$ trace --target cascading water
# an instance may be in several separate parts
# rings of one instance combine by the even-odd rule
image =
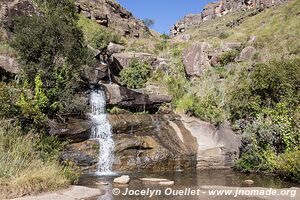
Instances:
[[[112,138],[112,134],[111,127],[107,118],[106,109],[106,100],[104,91],[100,90],[94,90],[96,91],[92,91],[90,99],[91,108],[92,110],[91,119],[94,124],[93,129],[92,127],[91,139],[94,139],[99,141],[99,159],[97,169],[97,174],[102,175],[106,175],[113,174],[111,170],[113,162],[113,158],[114,142]]]

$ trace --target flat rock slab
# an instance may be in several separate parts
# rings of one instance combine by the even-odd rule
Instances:
[[[50,192],[42,194],[35,196],[27,196],[14,199],[12,200],[73,200],[84,199],[93,197],[101,195],[101,191],[98,189],[91,188],[80,186],[72,186],[67,189],[54,192]]]
[[[167,179],[153,178],[152,178],[140,178],[141,181],[155,182],[157,182],[170,181]]]

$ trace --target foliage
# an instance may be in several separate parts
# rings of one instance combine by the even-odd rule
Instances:
[[[220,56],[219,61],[221,65],[221,66],[225,66],[230,63],[234,61],[237,56],[239,55],[239,51],[235,50],[230,50],[225,52]]]
[[[101,26],[95,21],[87,18],[81,15],[79,17],[78,25],[84,33],[84,37],[87,43],[93,47],[95,48],[102,49],[106,48],[109,44],[111,42],[113,42],[119,44],[123,44],[125,43],[125,39],[120,36],[119,34],[115,33],[107,28]]]
[[[156,22],[152,19],[146,18],[142,20],[144,21],[143,22],[145,25],[146,26],[149,28],[153,27],[153,26],[155,23]]]
[[[218,37],[221,39],[225,39],[229,37],[229,34],[226,32],[221,32]]]
[[[120,77],[121,83],[127,86],[127,87],[135,89],[144,87],[150,76],[150,67],[148,63],[147,62],[143,62],[136,59],[133,59],[130,63],[129,67],[125,69],[123,69],[120,73]]]
[[[278,156],[275,165],[277,172],[280,176],[286,179],[292,180],[296,182],[300,183],[300,172],[299,174],[300,168],[300,152],[299,148],[295,148],[297,149],[290,150]]]
[[[258,172],[256,171],[269,172],[276,172],[285,178],[291,179],[295,181],[300,181],[297,171],[299,168],[299,162],[300,132],[299,114],[300,106],[300,77],[300,59],[293,60],[273,61],[267,64],[258,64],[248,73],[244,71],[241,75],[238,87],[231,91],[230,106],[232,120],[236,121],[237,125],[237,131],[242,135],[243,147],[242,155],[236,164],[237,168],[243,171]],[[290,153],[295,152],[295,156]]]
[[[259,64],[255,66],[249,74],[247,70],[243,71],[238,81],[237,82],[239,83],[231,92],[229,100],[229,104],[231,112],[231,117],[233,120],[248,117],[255,117],[261,112],[262,108],[274,108],[279,103],[286,103],[289,109],[291,109],[298,105],[300,100],[300,59],[294,59],[296,60],[273,61],[268,64]]]
[[[40,124],[44,122],[46,117],[53,117],[57,115],[71,115],[72,109],[69,110],[63,109],[72,103],[76,88],[79,88],[78,81],[79,75],[83,69],[83,65],[86,64],[89,57],[89,53],[85,43],[83,34],[77,25],[78,19],[76,13],[76,8],[74,2],[70,0],[65,1],[55,0],[46,0],[48,1],[36,0],[37,3],[42,12],[42,15],[25,16],[18,17],[15,21],[14,36],[11,46],[18,51],[22,65],[22,74],[19,81],[22,91],[17,106],[20,110],[20,117],[34,122]]]
[[[107,47],[109,44],[111,42],[119,44],[123,44],[124,42],[121,37],[121,36],[111,32],[106,29],[101,29],[103,30],[98,30],[95,34],[92,39],[92,44],[95,48],[100,49],[102,49],[107,48]]]

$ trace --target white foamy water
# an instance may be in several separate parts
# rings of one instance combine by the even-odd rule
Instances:
[[[111,171],[112,167],[114,157],[113,154],[114,146],[114,142],[112,138],[112,134],[111,127],[107,118],[106,109],[106,100],[104,91],[100,90],[96,90],[91,93],[90,101],[92,112],[91,119],[94,124],[91,134],[91,139],[99,140],[99,159],[97,167],[97,174],[102,175],[110,175],[115,174]]]

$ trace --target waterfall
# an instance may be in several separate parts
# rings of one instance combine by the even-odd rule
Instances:
[[[106,109],[106,100],[104,91],[100,90],[92,91],[90,99],[91,108],[92,110],[91,119],[94,125],[92,129],[91,135],[91,139],[99,140],[99,159],[97,167],[97,174],[102,175],[107,175],[112,174],[111,167],[112,169],[113,160],[114,140],[113,142],[111,127],[107,118]]]

